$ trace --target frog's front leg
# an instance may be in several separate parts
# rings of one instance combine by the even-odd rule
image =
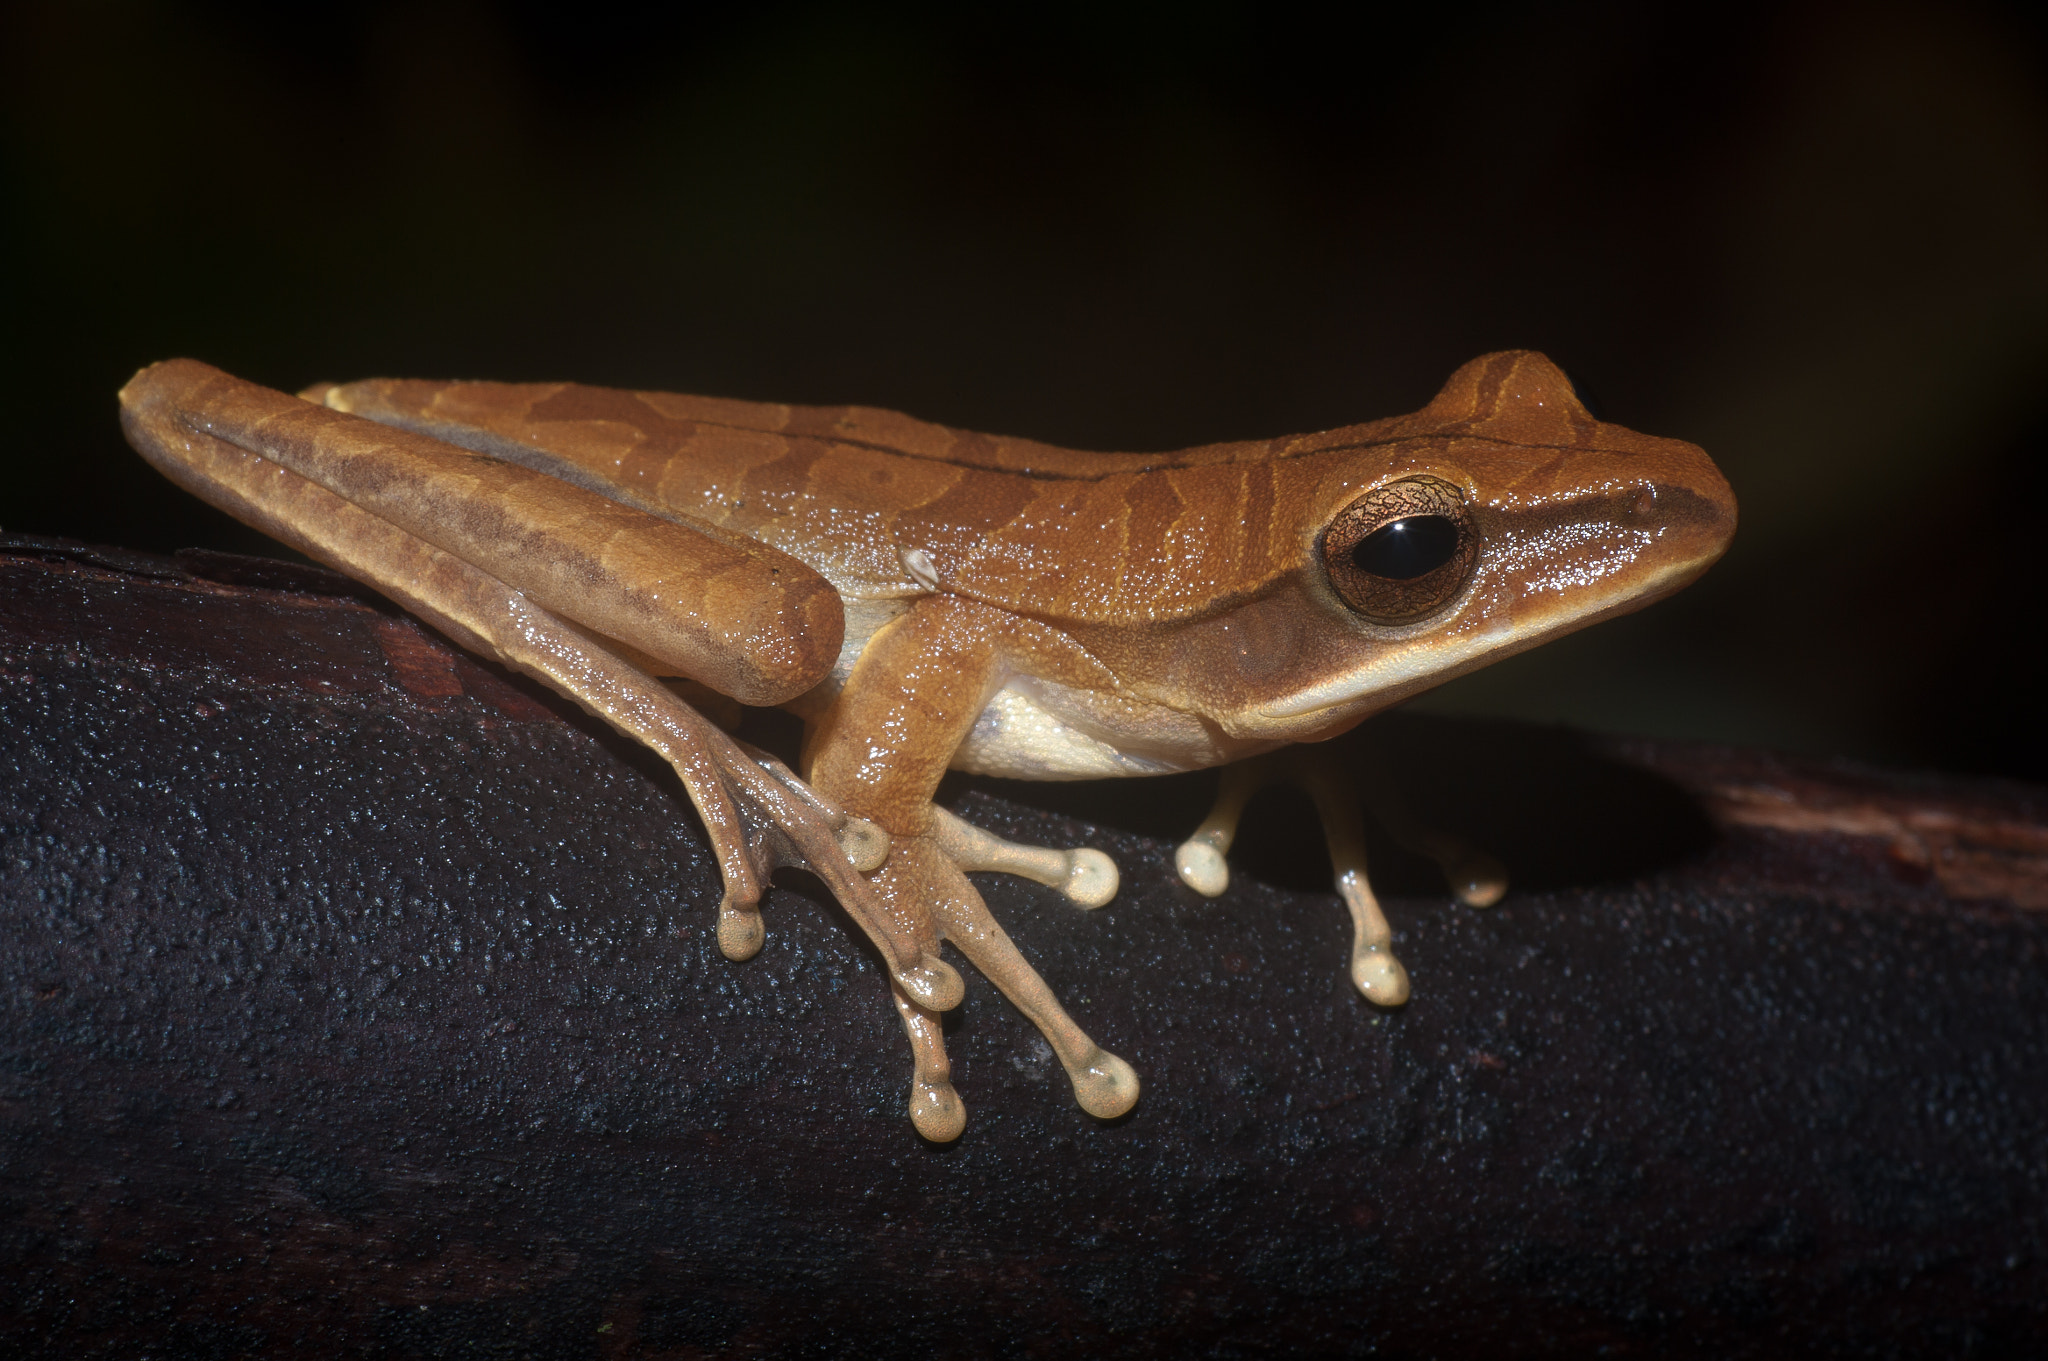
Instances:
[[[950,596],[932,594],[884,628],[868,645],[840,693],[813,725],[806,747],[806,774],[819,791],[856,815],[878,823],[890,835],[890,857],[872,879],[877,890],[906,923],[929,920],[1040,1029],[1060,1060],[1084,1109],[1105,1119],[1128,1112],[1140,1093],[1136,1073],[1079,1028],[987,909],[961,869],[990,867],[1018,871],[1017,848],[970,829],[931,805],[931,797],[957,748],[1003,677],[1018,630],[1030,628],[1002,611]],[[944,1063],[928,1011],[899,997],[915,1049],[926,1036],[912,1107],[920,1131],[933,1140],[957,1137],[962,1112],[921,1101],[928,1078],[925,1062]],[[1061,879],[1076,902],[1114,892],[1114,866],[1095,854],[1065,858]]]
[[[1507,876],[1496,859],[1454,837],[1420,826],[1407,812],[1386,773],[1373,764],[1357,772],[1338,766],[1327,745],[1285,748],[1224,767],[1216,801],[1202,825],[1175,850],[1176,871],[1185,884],[1208,897],[1221,896],[1230,882],[1226,857],[1249,799],[1268,784],[1291,783],[1303,789],[1314,803],[1331,860],[1335,886],[1351,915],[1354,935],[1348,973],[1361,994],[1379,1006],[1400,1006],[1408,1000],[1411,981],[1393,952],[1391,928],[1371,888],[1367,872],[1362,813],[1354,780],[1363,779],[1381,823],[1402,843],[1436,861],[1461,904],[1488,908],[1505,895]]]

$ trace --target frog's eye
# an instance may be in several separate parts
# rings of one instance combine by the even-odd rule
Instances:
[[[1384,623],[1404,623],[1431,613],[1455,596],[1469,576],[1477,555],[1478,537],[1459,489],[1436,477],[1416,476],[1379,487],[1361,496],[1340,512],[1323,533],[1322,553],[1330,583],[1346,604],[1363,616]]]

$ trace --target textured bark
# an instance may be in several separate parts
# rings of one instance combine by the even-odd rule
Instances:
[[[982,875],[991,906],[1093,1034],[1138,1067],[1147,1091],[1133,1115],[1105,1124],[1078,1111],[1037,1035],[974,976],[948,1034],[970,1126],[957,1146],[925,1145],[903,1115],[910,1066],[877,962],[835,908],[794,880],[767,903],[768,947],[742,966],[715,950],[715,868],[675,781],[641,751],[312,569],[201,555],[180,559],[0,540],[0,1273],[0,1341],[24,1356],[453,1356],[1425,1354],[2016,1354],[2048,1344],[2048,792],[1510,725],[1388,719],[1368,730],[1425,812],[1459,823],[1508,862],[1519,886],[1491,912],[1451,908],[1425,867],[1386,847],[1375,863],[1416,999],[1377,1013],[1344,980],[1348,926],[1300,810],[1279,798],[1247,823],[1232,891],[1210,903],[1173,880],[1170,845],[1203,811],[1205,778],[1069,787],[960,783],[948,806],[1016,839],[1102,845],[1126,873],[1118,901],[1089,915],[1028,884]]]

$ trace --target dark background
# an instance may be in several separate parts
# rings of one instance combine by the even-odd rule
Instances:
[[[193,544],[265,552],[262,540],[168,486],[120,443],[112,393],[143,362],[190,354],[278,387],[379,374],[588,381],[800,402],[860,402],[1085,448],[1151,449],[1320,428],[1417,408],[1460,362],[1491,348],[1540,347],[1563,365],[1606,418],[1706,445],[1736,485],[1744,522],[1729,558],[1683,597],[1450,685],[1420,704],[2048,778],[2048,579],[2038,522],[2048,474],[2048,80],[2041,27],[2021,8],[1948,4],[1434,5],[1320,26],[1246,4],[1142,9],[769,6],[627,19],[531,3],[271,4],[24,3],[0,10],[0,386],[7,414],[0,527],[165,550]]]

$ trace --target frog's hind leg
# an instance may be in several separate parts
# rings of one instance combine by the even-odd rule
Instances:
[[[893,918],[860,871],[887,853],[881,830],[828,804],[777,762],[751,755],[658,681],[501,578],[407,531],[274,460],[273,455],[341,457],[360,465],[406,469],[405,447],[391,432],[359,418],[324,411],[317,425],[286,438],[310,404],[181,360],[147,369],[123,390],[123,422],[132,444],[168,475],[253,526],[374,587],[464,646],[542,681],[667,759],[704,819],[725,882],[718,937],[727,955],[744,957],[760,947],[758,904],[767,877],[778,864],[804,864],[818,874],[882,953],[894,981],[919,1003],[939,1011],[957,1004],[965,990],[958,973],[934,954],[935,945]]]
[[[1113,899],[1121,883],[1116,863],[1102,851],[1086,847],[1063,851],[1006,841],[934,805],[931,836],[941,851],[961,870],[1007,872],[1056,889],[1076,905],[1090,909],[1101,907]]]
[[[936,835],[897,840],[883,874],[913,875],[946,937],[1042,1032],[1070,1078],[1078,1104],[1098,1118],[1113,1118],[1129,1112],[1141,1094],[1138,1076],[1125,1061],[1096,1044],[1068,1015],[1050,988],[1018,950]]]

